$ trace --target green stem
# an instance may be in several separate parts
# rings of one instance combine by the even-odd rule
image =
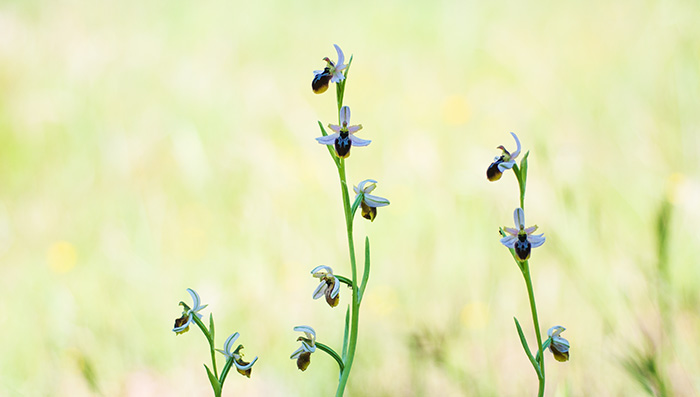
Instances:
[[[350,335],[347,355],[345,359],[344,368],[341,373],[341,377],[337,389],[336,396],[342,396],[344,392],[349,376],[354,359],[358,335],[359,317],[359,304],[357,282],[357,273],[353,234],[353,222],[351,211],[351,206],[346,179],[345,166],[345,160],[340,158],[338,170],[341,186],[346,224],[350,260],[352,276],[352,298]]]
[[[527,260],[523,264],[523,275],[526,283],[534,327],[535,329],[538,347],[539,364],[540,370],[538,374],[539,385],[538,396],[541,397],[544,395],[545,383],[545,374],[543,350],[541,335],[535,300],[529,269],[529,264]]]
[[[344,368],[344,364],[341,358],[333,349],[326,345],[318,342],[316,340],[315,345],[318,349],[323,351],[330,355],[338,363],[340,372],[342,373]]]
[[[227,361],[223,369],[221,374],[220,379],[221,388],[223,389],[223,385],[226,378],[233,364],[234,359],[232,358],[227,358]]]
[[[205,335],[209,343],[212,362],[212,366],[214,374],[218,379],[218,375],[216,362],[215,353],[214,341],[212,336],[209,332],[204,324],[198,317],[196,314],[193,314],[193,319]]]

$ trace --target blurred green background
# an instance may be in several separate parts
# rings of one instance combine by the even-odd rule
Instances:
[[[356,242],[368,235],[372,242],[373,269],[361,315],[359,349],[348,390],[350,396],[535,395],[536,377],[520,346],[511,318],[518,316],[533,347],[534,339],[524,282],[508,251],[499,244],[498,226],[510,226],[518,200],[516,179],[509,172],[499,183],[488,183],[484,172],[502,144],[513,149],[512,130],[530,152],[526,223],[539,225],[548,243],[534,251],[531,264],[542,329],[561,324],[572,346],[570,363],[556,363],[547,352],[547,396],[568,396],[660,394],[692,395],[700,390],[698,226],[700,222],[700,4],[696,1],[574,1],[294,2],[71,1],[3,1],[0,8],[0,308],[4,321],[0,365],[0,394],[11,396],[111,396],[210,395],[203,364],[209,361],[206,342],[197,329],[176,337],[171,330],[189,286],[197,290],[216,318],[218,345],[232,332],[240,331],[247,359],[260,355],[250,380],[231,373],[224,395],[288,396],[333,395],[337,381],[337,366],[326,354],[314,354],[308,371],[300,373],[289,356],[298,346],[294,325],[312,325],[322,342],[339,348],[348,291],[341,291],[341,305],[334,309],[310,297],[317,283],[308,272],[321,263],[349,276],[338,177],[326,149],[317,144],[318,122],[336,122],[334,87],[319,97],[310,90],[312,71],[324,67],[323,56],[335,57],[334,42],[354,57],[345,99],[370,146],[354,149],[348,163],[348,180],[378,179],[377,194],[392,200],[373,223],[356,219]]]

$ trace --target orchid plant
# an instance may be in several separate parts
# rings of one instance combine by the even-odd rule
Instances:
[[[536,225],[525,228],[525,217],[524,206],[527,176],[529,152],[525,153],[518,167],[515,161],[521,151],[521,144],[516,134],[511,132],[517,147],[515,151],[511,153],[503,146],[497,147],[502,151],[501,155],[496,157],[487,170],[487,179],[491,181],[498,181],[507,170],[512,169],[518,181],[520,196],[520,206],[514,210],[514,228],[506,227],[500,228],[501,237],[500,242],[510,250],[511,254],[522,274],[526,285],[537,342],[537,353],[533,356],[518,320],[514,317],[515,325],[523,348],[537,375],[539,384],[538,396],[543,396],[545,387],[545,371],[543,351],[549,348],[556,360],[562,362],[569,361],[569,342],[559,335],[566,329],[561,326],[551,327],[548,331],[548,338],[543,344],[530,272],[529,260],[533,249],[542,246],[546,240],[543,234],[533,234],[539,227]]]
[[[174,327],[172,331],[179,335],[188,331],[190,326],[193,322],[197,325],[204,335],[209,343],[211,360],[211,369],[205,364],[204,366],[215,396],[220,397],[221,395],[224,383],[231,368],[235,367],[237,372],[244,376],[250,378],[252,367],[258,359],[256,356],[251,362],[243,361],[242,344],[233,349],[234,344],[239,336],[238,332],[231,334],[226,340],[224,344],[224,349],[215,349],[214,345],[215,331],[213,316],[210,312],[209,321],[209,328],[200,320],[203,316],[199,312],[209,305],[201,305],[201,300],[198,293],[192,289],[188,288],[187,291],[192,298],[193,304],[191,307],[181,300],[180,304],[183,308],[182,316],[176,319]],[[227,358],[221,373],[218,372],[215,350],[221,353]]]
[[[330,355],[339,365],[339,380],[336,396],[343,396],[349,377],[357,349],[360,307],[370,274],[370,248],[369,237],[365,238],[363,278],[358,277],[357,261],[353,231],[353,223],[357,209],[361,207],[361,216],[373,222],[377,215],[377,208],[389,205],[389,201],[382,197],[370,194],[377,187],[377,182],[369,178],[354,186],[355,198],[351,202],[346,175],[345,162],[350,155],[352,146],[362,147],[367,146],[372,142],[354,135],[362,129],[362,125],[350,125],[351,112],[349,107],[342,105],[352,56],[346,65],[343,52],[338,45],[334,45],[337,53],[337,63],[325,58],[326,65],[324,69],[315,71],[311,89],[318,94],[325,92],[331,83],[335,83],[338,114],[338,124],[327,124],[333,134],[328,134],[320,120],[318,123],[322,136],[315,139],[321,144],[326,145],[332,160],[337,169],[340,183],[349,253],[350,277],[345,277],[335,273],[331,267],[323,265],[318,266],[311,271],[312,276],[320,281],[312,295],[313,299],[324,297],[327,304],[332,308],[338,306],[340,299],[340,283],[347,285],[351,291],[351,297],[345,314],[344,339],[340,353],[328,346],[316,340],[316,332],[311,326],[296,326],[294,330],[305,334],[297,339],[302,344],[290,357],[297,360],[297,367],[304,372],[310,364],[312,354],[318,349]]]

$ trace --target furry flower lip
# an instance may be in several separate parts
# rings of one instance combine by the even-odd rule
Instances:
[[[371,221],[375,220],[377,213],[377,207],[382,207],[390,204],[389,200],[385,198],[369,194],[376,188],[377,181],[371,179],[367,179],[359,183],[359,186],[352,186],[356,194],[356,201],[358,196],[362,195],[361,207],[362,211],[361,213],[363,217]]]
[[[368,146],[372,141],[359,138],[353,135],[358,131],[362,129],[362,125],[349,125],[351,114],[349,106],[343,106],[339,113],[340,125],[329,124],[328,128],[336,132],[333,134],[316,138],[316,139],[320,144],[329,145],[334,145],[336,155],[340,158],[347,158],[350,154],[350,150],[352,146]]]
[[[559,336],[566,328],[559,326],[553,326],[548,331],[548,335],[551,339],[551,343],[549,348],[553,355],[556,360],[560,362],[565,362],[569,360],[569,351],[570,345],[568,341],[564,338]]]
[[[320,283],[313,293],[313,299],[317,299],[325,295],[326,301],[330,307],[336,307],[339,302],[339,295],[340,283],[337,277],[333,276],[333,270],[329,266],[321,265],[313,269],[311,272],[314,278],[320,279]]]
[[[239,335],[238,331],[227,338],[224,344],[224,349],[215,349],[219,352],[225,355],[227,359],[232,359],[235,367],[240,374],[250,378],[252,367],[258,359],[257,355],[250,364],[242,359],[243,355],[241,351],[243,349],[243,345],[239,345],[236,349],[232,351],[232,348]]]
[[[294,331],[303,332],[306,336],[300,336],[297,340],[301,342],[301,347],[296,350],[290,357],[292,359],[296,359],[298,368],[302,371],[306,370],[310,364],[310,355],[316,351],[315,338],[316,340],[316,334],[314,329],[309,326],[298,326],[294,327]]]
[[[503,145],[496,147],[502,150],[502,155],[494,158],[494,162],[491,163],[487,170],[487,177],[489,181],[495,181],[499,180],[506,169],[511,169],[516,164],[515,160],[520,153],[521,149],[520,141],[515,133],[511,132],[511,135],[514,137],[517,147],[516,151],[511,154]]]
[[[330,82],[337,83],[345,79],[345,77],[342,72],[347,66],[344,63],[345,58],[342,50],[338,45],[334,44],[338,57],[337,63],[333,63],[327,56],[323,59],[327,64],[323,70],[318,70],[314,71],[314,77],[312,81],[312,89],[314,93],[319,94],[324,93],[328,88]]]
[[[543,234],[537,235],[532,234],[538,229],[537,225],[525,228],[524,223],[524,212],[522,208],[517,208],[514,212],[514,218],[515,228],[504,227],[504,229],[508,235],[508,236],[501,238],[500,241],[503,245],[509,248],[514,249],[517,257],[521,261],[529,260],[531,249],[541,246],[545,242],[545,238]]]
[[[193,305],[191,309],[183,302],[179,303],[185,308],[181,317],[175,320],[174,327],[172,331],[179,335],[188,331],[190,325],[193,320],[193,316],[196,315],[201,319],[202,315],[197,313],[204,308],[209,305],[201,305],[201,301],[199,296],[196,291],[189,288],[187,290],[191,296],[193,300]]]

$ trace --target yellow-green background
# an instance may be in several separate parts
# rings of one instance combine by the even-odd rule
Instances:
[[[502,144],[513,150],[512,130],[530,153],[526,223],[539,225],[548,242],[534,251],[531,264],[543,331],[561,324],[571,345],[571,361],[561,365],[546,353],[548,396],[636,395],[644,392],[624,365],[645,354],[656,357],[671,392],[687,396],[700,391],[698,226],[700,222],[700,4],[695,1],[425,1],[275,1],[4,1],[0,6],[0,334],[0,394],[11,396],[138,396],[211,394],[203,366],[209,359],[206,342],[197,329],[176,337],[171,330],[189,286],[198,291],[216,320],[219,347],[229,333],[240,331],[247,359],[260,356],[250,380],[231,373],[224,395],[293,396],[332,395],[338,376],[334,361],[322,353],[314,354],[308,371],[300,373],[289,356],[298,346],[294,325],[313,325],[321,341],[339,348],[348,290],[341,290],[341,305],[334,309],[310,297],[317,283],[308,272],[321,263],[349,276],[338,179],[326,149],[316,143],[317,121],[336,122],[334,87],[322,96],[311,93],[312,70],[324,67],[323,56],[335,57],[333,42],[355,56],[344,100],[371,146],[353,149],[347,164],[349,180],[378,179],[377,194],[392,200],[373,223],[357,218],[357,245],[367,234],[372,242],[372,272],[361,314],[359,347],[348,390],[350,396],[533,395],[537,378],[520,347],[511,317],[518,316],[533,347],[535,342],[523,280],[508,251],[498,243],[498,226],[511,225],[518,187],[511,172],[497,183],[488,183],[484,172]],[[657,219],[664,202],[670,203],[667,282],[658,283]]]

